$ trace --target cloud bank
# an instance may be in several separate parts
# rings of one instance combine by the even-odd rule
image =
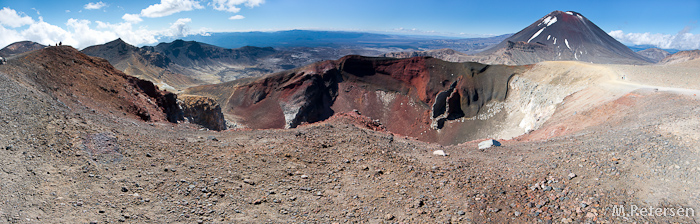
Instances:
[[[124,21],[117,23],[70,18],[65,22],[63,27],[45,22],[41,16],[35,19],[22,12],[6,7],[0,8],[0,48],[4,47],[15,42],[28,40],[47,45],[51,45],[61,42],[79,49],[98,44],[102,44],[115,39],[120,38],[131,45],[144,45],[157,43],[162,38],[178,38],[193,35],[209,35],[206,28],[193,30],[188,26],[193,20],[189,18],[178,18],[167,27],[156,30],[143,26],[136,27],[136,24],[143,22],[144,18],[156,18],[169,16],[181,12],[196,10],[205,8],[201,0],[161,0],[156,4],[149,5],[136,14],[126,13],[120,18]],[[250,8],[257,7],[265,3],[265,0],[212,0],[206,5],[215,10],[236,13],[241,10],[242,5]],[[110,5],[102,1],[86,3],[83,8],[87,10],[95,10],[104,9]],[[233,15],[227,18],[233,20],[245,19],[244,15]],[[65,10],[66,14],[71,10]]]
[[[205,29],[192,31],[188,25],[192,20],[189,18],[180,18],[173,22],[169,27],[159,30],[150,30],[143,27],[136,28],[132,25],[142,21],[139,15],[127,14],[121,18],[126,22],[123,22],[114,24],[100,21],[91,22],[93,21],[72,18],[67,20],[64,28],[43,21],[42,17],[38,17],[38,21],[22,13],[6,7],[0,10],[0,48],[4,47],[15,42],[27,40],[36,42],[45,45],[52,45],[59,42],[79,49],[98,44],[102,44],[121,37],[124,41],[133,45],[140,45],[157,43],[159,38],[168,37],[182,37],[195,34],[206,35]]]
[[[685,50],[700,49],[700,34],[693,34],[688,32],[693,28],[688,26],[675,35],[655,33],[626,33],[621,30],[610,31],[608,34],[619,41],[626,44],[641,45],[650,45],[664,49],[674,49]]]

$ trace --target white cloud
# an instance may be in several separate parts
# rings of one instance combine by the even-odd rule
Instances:
[[[23,15],[22,13],[18,13],[11,9],[7,8],[0,11],[4,16],[0,18],[0,48],[4,47],[14,42],[27,40],[46,45],[51,45],[61,42],[66,45],[70,45],[78,49],[98,44],[103,44],[118,38],[122,38],[126,42],[133,45],[141,45],[157,43],[159,38],[166,37],[176,37],[178,38],[191,35],[208,35],[205,27],[197,30],[193,30],[187,25],[193,21],[189,18],[181,18],[170,24],[170,26],[159,30],[152,30],[147,27],[132,27],[141,18],[137,15],[126,14],[123,18],[126,21],[114,24],[105,22],[84,20],[71,18],[66,21],[64,28],[43,21],[42,16],[36,21],[26,15],[21,24],[15,20],[8,22],[1,20],[8,18],[8,15]],[[30,25],[23,28],[22,25]],[[8,27],[13,24],[15,27]]]
[[[244,19],[245,17],[241,15],[235,15],[230,17],[229,16],[229,20],[237,20]]]
[[[213,7],[215,10],[232,12],[233,13],[237,13],[242,9],[236,6],[240,5],[244,5],[250,8],[256,7],[261,5],[261,4],[265,3],[265,0],[214,0],[213,3]]]
[[[73,35],[67,31],[57,26],[47,23],[43,21],[43,20],[32,24],[25,30],[19,32],[21,36],[22,40],[28,40],[40,43],[46,45],[51,45],[56,43],[61,42],[72,45],[79,43],[72,38]]]
[[[85,5],[84,4],[84,9],[90,10],[94,10],[103,8],[103,7],[107,6],[107,4],[101,1],[99,2],[94,2],[96,3],[91,2]]]
[[[127,22],[136,24],[142,21],[143,21],[140,17],[139,15],[135,14],[129,14],[127,13],[121,18]]]
[[[21,34],[14,30],[5,28],[1,24],[0,26],[0,33],[2,33],[2,35],[0,35],[0,47],[3,47],[13,43],[16,42],[24,40],[24,39],[21,35]]]
[[[7,26],[15,28],[34,23],[34,21],[31,17],[24,15],[24,13],[19,14],[14,10],[7,7],[5,7],[0,10],[0,25],[7,25]]]
[[[91,22],[87,20],[79,20],[71,18],[67,22],[66,24],[72,32],[69,32],[72,34],[72,38],[75,42],[64,41],[64,43],[75,46],[77,48],[82,48],[93,45],[105,43],[118,38],[118,36],[112,31],[108,30],[102,31],[91,29],[89,25]]]
[[[176,13],[184,11],[190,11],[196,9],[200,9],[205,8],[199,4],[199,2],[192,0],[161,0],[161,3],[152,5],[141,11],[141,16],[153,18],[167,16]]]
[[[206,28],[202,28],[198,30],[192,31],[187,24],[191,22],[191,18],[179,18],[176,22],[172,23],[169,29],[164,30],[160,31],[157,31],[159,37],[177,37],[175,38],[183,37],[191,35],[201,35],[206,36],[210,35],[206,32]]]
[[[164,32],[167,36],[178,37],[183,37],[188,35],[189,33],[189,28],[186,24],[191,22],[191,18],[181,18],[176,21],[176,22],[172,23],[169,30]]]
[[[626,44],[641,45],[652,45],[658,47],[658,48],[671,49],[687,50],[700,48],[700,34],[696,34],[688,33],[691,27],[686,27],[680,32],[674,35],[669,34],[651,33],[625,33],[621,30],[610,31],[608,34],[619,41]]]
[[[191,22],[191,18],[181,18],[171,25],[172,36],[178,37],[182,37],[186,36],[189,32],[189,28],[186,24]]]
[[[158,42],[157,37],[160,34],[157,32],[148,30],[144,28],[140,28],[136,30],[132,27],[132,24],[127,22],[123,23],[113,24],[101,22],[97,22],[98,25],[97,28],[110,30],[123,40],[128,43],[133,45],[152,44]]]

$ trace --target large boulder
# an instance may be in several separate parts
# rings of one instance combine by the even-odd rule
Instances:
[[[210,98],[202,96],[188,95],[178,95],[178,104],[182,109],[183,115],[185,119],[192,123],[201,125],[211,130],[216,130],[218,131],[226,129],[226,124],[223,113],[222,115],[221,108],[217,102]]]
[[[483,141],[478,144],[478,148],[482,150],[485,149],[495,146],[501,146],[500,142],[497,141],[493,139],[491,139],[489,140]]]

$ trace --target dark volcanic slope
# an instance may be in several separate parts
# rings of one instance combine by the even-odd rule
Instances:
[[[143,47],[148,50],[158,52],[164,55],[173,62],[167,67],[171,71],[204,81],[205,83],[214,84],[249,76],[259,76],[274,72],[258,64],[262,61],[274,55],[277,51],[269,47],[262,48],[249,46],[236,49],[228,49],[193,41],[176,40],[170,43],[161,43],[154,47]]]
[[[475,131],[489,129],[483,123],[462,119],[476,116],[489,101],[503,101],[507,93],[509,78],[520,70],[518,68],[503,66],[492,66],[475,63],[452,63],[426,57],[418,57],[406,59],[372,58],[356,56],[348,56],[335,61],[326,61],[256,79],[242,80],[214,85],[201,86],[188,89],[187,93],[212,97],[222,104],[222,109],[229,119],[241,125],[256,129],[295,127],[301,124],[321,121],[336,113],[357,110],[363,115],[382,121],[388,130],[399,134],[416,137],[423,140],[449,144],[463,142],[473,137]],[[445,122],[458,120],[462,122]]]
[[[480,62],[510,64],[529,64],[546,61],[569,60],[608,64],[612,63],[627,64],[647,64],[650,60],[637,54],[610,36],[604,31],[579,13],[570,11],[565,12],[555,11],[540,19],[531,25],[510,37],[494,47],[479,54],[486,57]]]
[[[166,84],[176,89],[182,89],[193,86],[204,84],[204,82],[182,74],[173,72],[168,69],[172,62],[169,58],[157,52],[152,51],[147,48],[138,48],[127,43],[120,39],[101,45],[96,45],[83,49],[82,52],[88,55],[106,59],[116,68],[129,75],[148,80],[158,84]]]
[[[207,44],[191,41],[176,40],[170,43],[161,43],[154,47],[153,50],[161,53],[168,57],[176,64],[184,66],[204,66],[218,63],[241,64],[245,64],[247,65],[255,63],[257,59],[271,55],[275,53],[274,49],[270,47],[262,48],[249,46],[236,49],[231,49],[223,48]]]
[[[45,46],[35,42],[29,41],[19,41],[21,42],[16,42],[7,46],[4,48],[0,50],[0,57],[7,57],[9,56],[27,52],[44,48]]]

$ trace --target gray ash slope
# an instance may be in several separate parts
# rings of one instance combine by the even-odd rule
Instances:
[[[500,64],[531,64],[543,61],[579,61],[606,64],[649,64],[651,60],[635,53],[626,46],[614,39],[592,22],[579,13],[571,11],[564,12],[560,11],[555,11],[538,20],[526,28],[508,38],[494,47],[477,55],[483,57],[480,62]]]

